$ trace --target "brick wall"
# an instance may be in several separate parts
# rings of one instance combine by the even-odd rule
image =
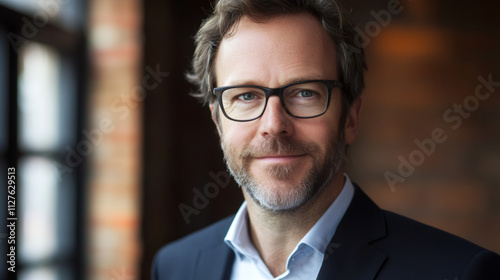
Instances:
[[[88,27],[90,39],[91,63],[88,125],[96,134],[102,135],[102,141],[95,146],[89,166],[88,193],[87,197],[88,205],[87,235],[88,251],[88,279],[117,279],[138,279],[139,271],[138,264],[141,252],[139,240],[140,208],[141,130],[140,126],[141,118],[142,97],[137,89],[141,84],[142,66],[141,27],[142,13],[140,0],[94,0],[89,2],[89,23]]]

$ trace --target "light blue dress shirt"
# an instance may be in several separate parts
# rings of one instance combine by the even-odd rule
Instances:
[[[246,202],[243,203],[236,215],[230,227],[224,240],[236,255],[231,276],[231,280],[258,280],[262,279],[269,280],[316,279],[319,273],[325,254],[331,253],[334,248],[327,248],[335,232],[340,221],[344,215],[354,195],[354,188],[351,181],[345,173],[345,182],[342,190],[339,195],[321,217],[297,245],[288,258],[286,264],[286,271],[282,274],[276,277],[272,275],[252,243],[250,239],[247,221],[247,211]]]

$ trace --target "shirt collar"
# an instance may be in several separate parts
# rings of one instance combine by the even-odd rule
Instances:
[[[315,224],[297,245],[294,251],[302,244],[308,245],[323,254],[332,238],[354,195],[354,188],[350,179],[346,174],[344,174],[345,180],[343,188],[339,195]],[[247,205],[244,201],[234,219],[224,239],[226,243],[235,253],[239,257],[260,258],[259,254],[251,242],[248,232]]]

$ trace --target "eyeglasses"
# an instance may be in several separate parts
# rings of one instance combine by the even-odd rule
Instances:
[[[262,116],[266,108],[268,100],[270,96],[278,96],[285,111],[290,115],[297,118],[312,118],[317,117],[325,113],[328,108],[330,102],[332,89],[336,87],[342,88],[341,82],[333,80],[308,80],[293,83],[277,88],[269,88],[258,86],[248,86],[244,85],[220,87],[214,89],[213,94],[218,98],[220,107],[224,115],[229,119],[234,121],[243,122],[251,121],[257,119]]]

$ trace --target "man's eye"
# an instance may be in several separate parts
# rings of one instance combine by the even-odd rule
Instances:
[[[239,94],[238,99],[246,101],[254,100],[256,97],[257,96],[253,93],[245,93],[240,95]]]
[[[309,90],[303,90],[299,92],[298,92],[297,96],[300,97],[312,97],[314,94],[314,92]]]

